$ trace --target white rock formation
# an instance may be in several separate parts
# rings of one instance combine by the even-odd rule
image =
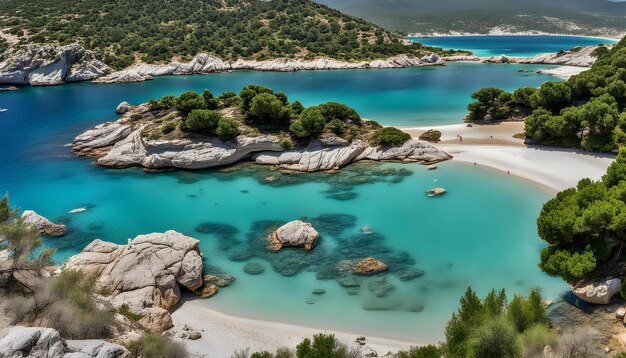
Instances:
[[[111,69],[100,61],[96,59],[93,53],[76,44],[72,44],[64,46],[52,45],[31,44],[15,50],[9,53],[4,61],[0,63],[0,83],[28,85],[55,85],[67,82],[92,80],[109,73]]]
[[[174,231],[137,236],[126,245],[121,245],[95,240],[80,253],[70,258],[65,265],[64,269],[78,269],[97,278],[96,285],[103,293],[103,298],[117,308],[126,303],[130,310],[142,316],[138,322],[151,331],[161,332],[173,326],[169,312],[178,302],[181,296],[179,284],[193,291],[203,286],[202,273],[203,267],[197,240]]]
[[[597,61],[597,57],[592,56],[593,51],[598,47],[596,46],[586,46],[577,51],[567,51],[562,55],[551,53],[537,55],[528,59],[517,60],[520,63],[545,64],[553,64],[574,66],[589,67]]]
[[[115,112],[118,114],[123,114],[127,112],[131,109],[131,105],[127,102],[123,101],[125,102],[121,102],[116,108]]]
[[[57,330],[49,328],[15,326],[8,329],[6,333],[0,340],[0,357],[5,358],[19,358],[23,357],[40,358],[123,358],[130,356],[130,354],[125,348],[119,345],[100,340],[72,341],[63,342]]]
[[[606,280],[594,281],[584,281],[575,286],[572,290],[575,295],[582,300],[590,303],[599,304],[608,304],[614,295],[620,292],[622,282],[620,278],[611,278]]]
[[[124,139],[130,135],[132,131],[131,125],[124,125],[116,123],[105,123],[97,126],[93,129],[87,131],[76,137],[73,143],[73,150],[80,152],[84,149],[95,149],[110,146]]]
[[[277,251],[284,247],[303,247],[306,251],[313,249],[319,236],[319,234],[310,223],[306,223],[299,220],[294,220],[280,227],[268,237],[268,240],[272,249]]]
[[[313,60],[303,60],[282,58],[262,61],[240,59],[231,63],[210,55],[202,53],[195,56],[190,63],[173,62],[168,64],[155,65],[151,64],[139,64],[118,72],[99,78],[93,82],[105,83],[134,82],[148,80],[156,76],[168,75],[201,74],[234,70],[247,70],[268,71],[287,72],[305,70],[333,70],[337,69],[394,68],[436,65],[442,65],[442,61],[423,61],[415,57],[404,55],[400,55],[383,60],[352,62],[340,61],[327,58],[321,58]]]
[[[50,221],[44,217],[31,210],[25,210],[21,216],[24,222],[29,225],[36,228],[40,234],[48,236],[56,237],[65,235],[67,232],[67,226],[59,224],[55,224]]]

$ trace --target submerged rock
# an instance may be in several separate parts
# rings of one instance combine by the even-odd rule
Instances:
[[[57,224],[53,223],[44,217],[31,210],[25,210],[21,216],[24,222],[25,223],[37,229],[40,234],[54,237],[63,236],[67,234],[67,228],[65,225]]]
[[[595,281],[584,281],[575,286],[572,290],[575,295],[582,300],[590,303],[599,304],[608,304],[614,295],[620,292],[622,282],[620,278],[608,278],[610,279]]]
[[[103,294],[104,298],[116,308],[126,303],[131,311],[142,316],[138,322],[151,331],[161,332],[172,327],[171,318],[168,311],[177,304],[181,296],[179,284],[192,291],[197,291],[203,284],[202,276],[203,266],[197,240],[174,231],[137,236],[126,245],[121,245],[95,240],[80,253],[70,258],[65,265],[64,269],[77,269],[96,277],[96,286]]]
[[[388,266],[384,263],[372,257],[367,257],[369,258],[364,259],[356,264],[353,268],[354,273],[360,275],[373,275],[387,270]]]
[[[257,275],[262,273],[265,272],[265,268],[260,264],[255,262],[248,262],[244,267],[244,272],[249,274],[252,275]]]
[[[302,247],[309,252],[315,245],[319,236],[319,234],[310,223],[306,223],[299,220],[295,220],[280,227],[272,234],[268,237],[269,245],[275,252],[285,247]]]

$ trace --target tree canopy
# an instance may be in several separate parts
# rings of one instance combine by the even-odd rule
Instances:
[[[614,151],[626,142],[626,68],[626,37],[611,49],[594,52],[599,58],[590,70],[578,74],[563,82],[547,82],[537,89],[525,87],[510,93],[494,88],[484,88],[471,95],[476,101],[468,106],[469,113],[466,120],[472,122],[504,120],[514,117],[525,118],[525,131],[526,137],[536,142],[547,144],[577,146],[596,151]]]
[[[0,21],[0,27],[19,40],[18,46],[29,43],[50,43],[67,44],[76,42],[97,53],[108,65],[119,69],[133,64],[138,59],[144,62],[166,62],[175,58],[189,59],[202,51],[229,60],[242,58],[262,60],[279,57],[311,59],[322,55],[343,60],[363,60],[389,57],[400,54],[421,54],[425,48],[420,45],[406,46],[400,36],[364,20],[345,15],[328,7],[309,0],[275,0],[271,1],[253,0],[152,0],[144,1],[124,0],[108,1],[82,0],[79,6],[71,0],[35,0],[26,2],[18,0],[0,1],[0,13],[5,14]],[[0,41],[0,53],[10,47],[5,41]]]

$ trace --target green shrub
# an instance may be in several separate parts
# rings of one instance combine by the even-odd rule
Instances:
[[[313,341],[306,337],[296,348],[296,358],[342,358],[355,357],[359,352],[355,349],[351,350],[337,340],[334,335],[320,334],[313,335]]]
[[[250,107],[249,114],[252,118],[267,122],[280,122],[290,118],[291,116],[291,108],[287,109],[279,99],[275,95],[268,93],[262,93],[255,96],[252,100]]]
[[[431,129],[425,132],[421,135],[419,137],[420,140],[424,140],[430,142],[439,142],[441,138],[442,133],[440,131]]]
[[[197,109],[191,111],[188,115],[185,121],[185,124],[188,129],[192,131],[197,132],[211,133],[218,127],[219,121],[221,118],[220,114],[212,110],[207,110],[205,109],[201,110]]]
[[[236,137],[239,133],[239,123],[235,120],[231,118],[227,118],[221,117],[218,121],[218,125],[216,130],[216,134],[221,137],[228,138],[232,138]]]
[[[204,98],[198,93],[193,91],[189,91],[182,94],[177,98],[175,104],[175,108],[184,113],[189,113],[195,110],[207,109],[207,104]]]
[[[315,107],[311,107],[302,111],[299,119],[292,123],[290,127],[290,131],[296,136],[301,138],[313,136],[317,136],[323,132],[325,125],[325,118],[319,109]]]
[[[293,144],[291,140],[289,139],[284,139],[280,141],[280,146],[284,149],[289,150],[293,148]]]
[[[412,138],[410,135],[396,128],[392,127],[384,127],[386,128],[379,129],[374,132],[370,140],[370,144],[374,146],[400,146]]]
[[[209,90],[205,89],[202,94],[202,98],[204,99],[205,104],[205,108],[213,110],[218,108],[219,104],[219,99],[213,95],[213,93]]]
[[[326,128],[331,131],[337,135],[341,135],[343,134],[345,130],[345,126],[344,122],[338,119],[332,119],[331,121],[327,123]]]
[[[176,124],[172,122],[167,122],[161,129],[161,130],[163,134],[167,134],[173,132],[176,128]]]
[[[118,309],[118,313],[126,317],[130,320],[134,322],[138,322],[142,317],[142,316],[143,315],[132,312],[127,304],[122,304]]]
[[[523,357],[542,357],[545,346],[554,346],[556,342],[556,333],[545,325],[537,324],[530,327],[519,336],[518,340],[518,344],[521,349]]]
[[[321,113],[327,121],[332,121],[334,118],[347,123],[360,124],[361,120],[360,116],[354,109],[347,106],[343,104],[334,102],[329,102],[317,106]]]
[[[189,356],[189,354],[183,344],[178,342],[173,341],[168,337],[153,333],[148,333],[143,335],[140,339],[128,345],[128,349],[133,357],[152,358],[185,358]]]
[[[444,350],[438,346],[432,345],[425,345],[427,346],[416,347],[412,347],[406,351],[400,351],[395,354],[394,358],[441,358],[444,354]]]

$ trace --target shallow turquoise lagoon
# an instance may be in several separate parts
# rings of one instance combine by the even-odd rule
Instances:
[[[165,94],[208,87],[217,93],[237,89],[247,83],[261,83],[287,92],[307,105],[332,100],[350,103],[367,116],[388,124],[434,124],[458,122],[459,115],[448,115],[466,101],[473,88],[489,84],[513,88],[522,85],[538,85],[548,77],[517,73],[521,66],[474,65],[454,64],[443,68],[398,70],[279,73],[243,73],[161,78],[150,82],[122,85],[96,85],[87,83],[47,88],[24,88],[19,91],[0,94],[0,106],[9,110],[0,114],[0,192],[9,192],[14,204],[68,224],[72,232],[66,237],[46,240],[47,245],[58,248],[56,259],[62,261],[96,238],[121,243],[139,234],[174,229],[199,239],[210,270],[218,268],[237,277],[236,283],[205,303],[209,306],[231,314],[417,341],[436,341],[442,337],[443,327],[465,289],[470,285],[483,294],[491,288],[505,287],[511,294],[539,286],[550,299],[567,289],[561,281],[542,274],[536,264],[543,244],[536,235],[535,218],[548,195],[525,182],[478,168],[447,162],[432,172],[419,165],[361,163],[351,166],[336,174],[283,175],[265,168],[243,165],[233,172],[206,171],[147,174],[138,169],[108,170],[95,166],[90,158],[76,158],[66,144],[88,127],[116,118],[113,109],[122,99],[134,103]],[[319,244],[310,254],[291,249],[274,256],[263,249],[266,227],[303,217],[313,221],[322,234]],[[364,280],[358,295],[352,295],[325,269],[356,255],[371,255],[393,264],[387,281]],[[242,272],[246,260],[264,264],[266,272],[255,277]],[[450,192],[440,198],[428,198],[423,191],[440,185]],[[421,269],[425,275],[409,281],[400,281],[401,273]],[[311,294],[313,288],[326,288],[327,294],[318,297]],[[360,227],[370,225],[374,235],[360,234]],[[69,215],[68,211],[82,206],[88,211]],[[280,180],[269,185],[264,179],[272,174]],[[384,298],[376,297],[385,287],[389,290]],[[437,100],[442,106],[423,109]]]
[[[529,57],[543,53],[556,53],[562,50],[568,50],[578,46],[594,46],[600,44],[607,44],[616,43],[616,40],[600,38],[573,36],[546,36],[542,35],[534,36],[513,35],[499,36],[484,36],[446,36],[424,37],[412,37],[409,39],[429,46],[440,47],[444,49],[460,49],[472,51],[476,56],[494,56],[503,55],[525,57]]]

